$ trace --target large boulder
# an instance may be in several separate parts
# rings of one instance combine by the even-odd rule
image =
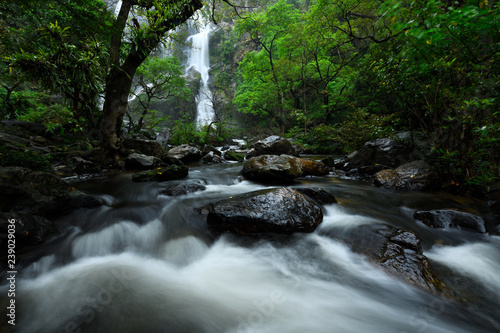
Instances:
[[[414,214],[414,218],[422,222],[426,225],[433,228],[457,228],[480,233],[486,233],[485,221],[479,216],[471,213],[458,211],[451,209],[442,209],[444,210],[416,211]]]
[[[299,158],[287,155],[283,155],[279,156],[275,155],[263,155],[251,158],[245,162],[242,172],[242,175],[247,179],[261,182],[270,183],[286,184],[293,182],[293,180],[300,176],[313,175],[317,176],[326,175],[329,173],[329,168],[321,162],[317,161]]]
[[[412,231],[394,227],[384,224],[368,224],[355,227],[341,233],[335,234],[334,238],[339,238],[349,245],[354,252],[365,255],[375,265],[389,274],[398,278],[424,291],[436,294],[449,294],[450,291],[446,285],[437,278],[431,270],[431,266],[426,256],[423,255],[422,247],[420,238]]]
[[[248,179],[262,182],[277,183],[289,183],[298,177],[302,175],[302,165],[297,158],[286,155],[276,156],[278,155],[263,155],[251,158],[245,162],[242,172],[243,176]]]
[[[195,162],[200,160],[203,156],[203,152],[197,147],[185,144],[171,149],[167,152],[167,156],[169,156],[177,159],[183,162],[184,163]]]
[[[439,180],[437,174],[427,162],[420,160],[404,164],[395,169],[388,169],[377,172],[374,176],[374,185],[384,188],[399,190],[429,190],[435,188],[439,184]]]
[[[302,176],[310,176],[308,175],[317,176],[324,176],[329,174],[330,170],[330,168],[325,164],[323,162],[309,159],[299,158],[295,158],[298,160],[302,167]]]
[[[139,172],[132,175],[132,179],[136,182],[155,181],[159,181],[159,182],[171,180],[180,179],[187,177],[188,173],[188,168],[183,165],[171,165],[166,167],[160,168],[153,170]]]
[[[207,220],[207,224],[212,228],[219,231],[229,231],[240,234],[265,233],[269,232],[276,233],[290,234],[296,232],[312,232],[322,222],[323,216],[321,209],[316,203],[298,191],[290,188],[276,188],[251,192],[231,197],[209,205],[203,209],[208,211]]]
[[[295,188],[295,191],[296,190],[303,194],[312,199],[316,202],[321,205],[326,205],[330,204],[337,203],[337,201],[333,194],[324,189],[320,188],[315,188],[308,187],[304,188]]]
[[[148,156],[143,154],[135,153],[131,153],[125,160],[125,168],[134,170],[138,170],[151,169],[159,166],[162,162],[160,159],[154,156]]]
[[[381,165],[387,166],[387,168],[394,168],[413,160],[415,154],[412,148],[402,143],[401,141],[390,138],[383,138],[372,141],[366,142],[362,148],[352,153],[344,160],[338,162],[335,166],[336,168],[347,171],[353,169],[359,168],[364,166]]]
[[[253,145],[251,149],[246,156],[247,159],[258,156],[263,155],[289,155],[298,157],[299,155],[295,149],[289,141],[281,137],[277,136],[270,136],[263,140],[259,141]]]
[[[102,205],[102,202],[90,196],[84,194],[76,190],[56,175],[49,173],[37,171],[19,167],[6,167],[0,169],[0,211],[7,212],[19,212],[48,217],[53,217],[58,216],[79,208],[90,208]]]
[[[143,154],[149,156],[154,156],[160,158],[163,151],[161,145],[157,141],[153,140],[147,140],[127,138],[123,141],[123,145],[126,149],[133,150],[139,154]]]

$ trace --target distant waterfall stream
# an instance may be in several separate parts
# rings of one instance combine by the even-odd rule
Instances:
[[[201,74],[200,88],[196,98],[197,108],[196,123],[201,126],[210,124],[214,118],[214,112],[212,102],[212,94],[208,85],[210,65],[209,54],[209,38],[212,28],[210,24],[204,24],[199,28],[202,30],[197,33],[191,35],[186,39],[191,45],[189,50],[186,68],[186,75],[192,70],[195,70]],[[190,30],[196,29],[191,22],[189,24]]]

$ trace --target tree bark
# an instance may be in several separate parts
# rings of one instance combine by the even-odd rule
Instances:
[[[107,77],[103,115],[100,125],[102,137],[101,147],[105,158],[116,164],[118,160],[118,152],[121,147],[121,142],[119,135],[123,117],[127,110],[128,98],[136,70],[149,55],[158,45],[167,32],[186,21],[194,12],[202,7],[201,0],[182,1],[184,0],[166,2],[165,6],[172,5],[172,11],[176,13],[174,17],[164,16],[162,22],[156,22],[154,27],[147,32],[146,36],[133,42],[129,53],[122,64],[119,59],[120,49],[127,20],[132,6],[137,4],[135,0],[124,0],[116,21],[110,45],[110,71]]]

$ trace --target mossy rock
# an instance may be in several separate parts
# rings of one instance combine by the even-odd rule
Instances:
[[[182,165],[170,165],[170,166],[157,169],[139,172],[132,175],[132,179],[136,182],[155,181],[165,181],[185,178],[188,174],[188,168]]]

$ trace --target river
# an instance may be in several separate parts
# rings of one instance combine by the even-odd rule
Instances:
[[[397,193],[373,187],[363,182],[333,177],[310,177],[299,180],[297,186],[319,186],[332,192],[340,203],[326,206],[324,220],[315,232],[308,234],[245,237],[212,233],[196,210],[204,204],[265,187],[240,178],[241,163],[205,166],[192,166],[187,179],[162,183],[133,183],[129,173],[74,184],[76,188],[102,199],[106,204],[99,208],[77,211],[56,221],[64,233],[37,248],[38,259],[28,267],[19,270],[16,295],[17,319],[14,332],[120,332],[215,332],[239,333],[262,332],[407,332],[500,332],[498,312],[500,304],[500,237],[457,230],[434,230],[416,221],[412,217],[414,210],[470,206],[480,211],[488,209],[480,203],[442,193]],[[385,223],[414,230],[423,240],[424,254],[430,258],[435,274],[460,294],[464,301],[455,302],[422,292],[384,273],[341,242],[328,236],[330,230],[343,230],[366,223]],[[176,197],[158,195],[159,190],[169,184],[183,182],[204,183],[207,190]]]

